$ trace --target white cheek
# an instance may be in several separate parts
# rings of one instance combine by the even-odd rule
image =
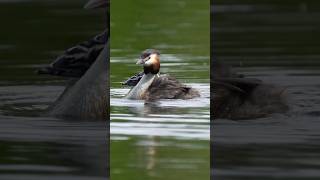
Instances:
[[[152,56],[151,54],[149,60],[145,62],[146,65],[150,65],[156,63],[157,61],[157,55],[156,54],[152,54]]]
[[[149,65],[153,63],[151,62],[153,61],[149,60],[144,63],[147,65]]]

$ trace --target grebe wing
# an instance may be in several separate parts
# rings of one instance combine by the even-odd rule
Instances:
[[[213,91],[216,93],[215,91],[217,91],[217,89],[222,87],[232,91],[234,91],[245,94],[246,92],[242,89],[236,86],[229,83],[227,83],[219,81],[213,81]]]
[[[144,74],[143,70],[142,72],[135,74],[137,75],[132,76],[122,83],[122,85],[131,86],[136,86],[136,84],[140,81]]]
[[[81,77],[90,67],[93,64],[104,47],[107,40],[107,31],[102,33],[87,41],[85,41],[67,50],[48,66],[38,70],[38,74],[47,74],[59,76],[70,77]]]
[[[217,88],[221,88],[221,86],[226,89],[244,94],[250,93],[253,89],[262,84],[262,81],[258,79],[252,78],[214,78],[213,81],[214,89]]]
[[[168,75],[162,75],[160,76],[154,80],[150,87],[149,86],[148,92],[146,95],[146,99],[148,100],[163,99],[188,99],[200,96],[199,92],[190,87],[186,86],[182,84],[173,77]]]

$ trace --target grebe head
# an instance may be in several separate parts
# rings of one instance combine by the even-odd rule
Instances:
[[[143,65],[144,71],[144,73],[142,77],[136,85],[129,92],[126,97],[126,98],[131,99],[144,99],[149,87],[150,87],[157,75],[160,69],[160,52],[154,49],[148,49],[144,51],[143,51],[139,59],[136,64],[140,64]]]
[[[142,64],[144,68],[144,73],[147,74],[149,73],[156,74],[159,72],[160,68],[160,54],[158,50],[152,49],[148,49],[144,51],[143,51],[139,59],[136,64]]]

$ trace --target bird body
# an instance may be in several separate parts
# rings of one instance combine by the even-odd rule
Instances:
[[[38,70],[38,74],[47,74],[71,78],[67,86],[64,91],[59,97],[48,109],[48,114],[52,116],[64,118],[82,120],[80,119],[90,120],[88,119],[97,120],[106,120],[107,116],[107,107],[109,103],[108,90],[108,86],[109,82],[108,75],[109,39],[108,28],[106,31],[87,41],[85,41],[67,50],[48,66]],[[91,0],[87,3],[86,8],[107,8],[109,0]]]
[[[148,89],[152,84],[157,75],[156,74],[148,73],[149,74],[144,74],[140,80],[129,92],[126,97],[126,98],[131,99],[145,99],[147,94]]]
[[[273,113],[282,113],[287,111],[288,107],[286,103],[285,88],[266,83],[258,79],[254,78],[247,78],[240,74],[234,72],[229,66],[225,65],[220,62],[214,62],[211,69],[213,73],[211,79],[213,87],[213,90],[211,95],[213,100],[212,105],[213,118],[215,119],[219,118],[230,119],[252,119],[266,116]]]
[[[123,85],[134,86],[129,92],[125,98],[132,99],[156,100],[159,99],[189,99],[201,96],[198,91],[190,87],[186,86],[182,84],[173,77],[166,75],[159,74],[160,68],[160,55],[159,51],[152,49],[148,49],[141,53],[140,58],[136,64],[142,64],[144,71],[130,78],[123,83]]]

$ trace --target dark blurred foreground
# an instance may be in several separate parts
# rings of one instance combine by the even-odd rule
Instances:
[[[289,106],[289,111],[285,113],[275,113],[263,118],[248,120],[234,121],[222,119],[217,119],[213,124],[212,134],[213,138],[213,176],[215,180],[256,179],[262,180],[267,179],[320,179],[318,153],[320,148],[319,139],[320,135],[319,131],[320,127],[319,120],[320,112],[318,108],[320,104],[319,84],[320,80],[319,72],[320,22],[318,21],[320,13],[320,2],[313,0],[306,1],[296,0],[289,1],[257,0],[215,0],[212,9],[212,34],[213,38],[212,45],[212,55],[213,59],[232,65],[236,71],[250,78],[257,78],[276,86],[285,88],[287,92],[287,102]]]

